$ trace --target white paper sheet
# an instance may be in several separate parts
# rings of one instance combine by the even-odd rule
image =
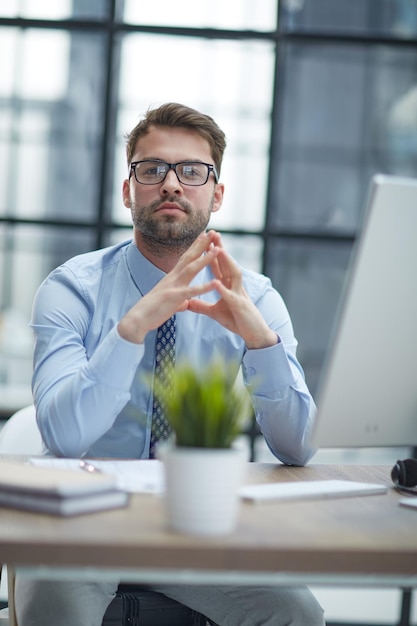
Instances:
[[[99,471],[116,477],[119,488],[130,493],[162,493],[164,489],[164,477],[162,463],[157,460],[97,460],[83,459]],[[71,469],[75,471],[84,471],[80,466],[80,459],[72,459],[49,457],[33,457],[28,460],[30,464],[46,467],[55,467],[65,469]]]

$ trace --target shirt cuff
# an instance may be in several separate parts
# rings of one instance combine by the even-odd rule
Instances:
[[[254,350],[248,350],[245,354],[243,360],[243,375],[245,383],[253,388],[257,394],[268,394],[287,393],[288,387],[295,384],[294,375],[282,341],[280,341],[273,346],[266,348]]]

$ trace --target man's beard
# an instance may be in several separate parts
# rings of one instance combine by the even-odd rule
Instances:
[[[142,242],[153,253],[175,251],[183,252],[188,249],[200,233],[204,231],[208,225],[214,201],[213,195],[205,211],[194,211],[189,203],[185,200],[174,197],[159,199],[149,205],[138,208],[133,202],[131,209],[134,228],[140,233]],[[187,215],[187,219],[179,221],[174,216],[158,214],[157,209],[164,202],[176,203]]]

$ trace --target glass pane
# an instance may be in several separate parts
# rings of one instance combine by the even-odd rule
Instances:
[[[214,28],[268,31],[276,29],[276,18],[277,4],[276,0],[263,0],[255,6],[253,0],[202,0],[183,0],[178,3],[174,3],[170,0],[160,0],[156,3],[146,3],[135,0],[125,0],[124,21],[135,24],[150,25],[159,25],[171,27],[180,26],[204,28]]]
[[[117,228],[119,229],[114,229],[106,232],[104,238],[104,246],[111,246],[132,239],[132,228]]]
[[[8,120],[0,124],[0,154],[5,157],[0,176],[0,215],[87,221],[92,220],[97,209],[98,180],[97,171],[102,152],[101,127],[105,69],[102,62],[104,55],[103,38],[98,34],[28,29],[24,30],[3,28],[0,34],[0,56],[7,55],[9,72],[0,75],[1,118]]]
[[[273,197],[270,220],[271,225],[282,230],[312,232],[319,230],[340,231],[351,233],[355,231],[366,195],[367,184],[363,183],[361,174],[356,163],[346,163],[311,161],[301,155],[297,158],[283,157],[281,165],[277,172],[275,165],[271,186]]]
[[[1,72],[0,79],[0,94],[2,98],[14,97],[53,102],[63,97],[67,88],[68,80],[70,45],[69,35],[61,31],[28,29],[24,31],[14,28],[0,28],[0,56],[8,60]]]
[[[60,229],[51,227],[23,226],[12,227],[0,223],[0,384],[16,385],[21,384],[29,384],[32,370],[32,334],[28,328],[34,295],[41,282],[52,269],[76,254],[90,250],[94,244],[94,232],[86,229]]]
[[[103,17],[109,14],[110,8],[110,0],[69,0],[3,0],[0,4],[0,17],[20,17],[24,18],[57,20],[61,19]]]
[[[369,107],[374,123],[370,129],[373,133],[374,148],[371,152],[369,162],[373,171],[380,171],[397,175],[417,177],[417,57],[416,50],[388,48],[380,46],[373,51],[372,57],[373,79]]]
[[[333,326],[351,252],[351,245],[347,243],[298,241],[291,241],[276,239],[271,242],[267,249],[266,274],[270,276],[274,285],[284,298],[292,319],[296,336],[299,343],[298,356],[305,372],[306,378],[312,392],[316,391],[319,377]]]
[[[286,71],[281,74],[280,93],[284,101],[277,122],[276,139],[278,143],[272,163],[270,222],[271,227],[296,231],[331,231],[352,234],[356,232],[363,210],[371,176],[378,172],[408,176],[417,176],[417,57],[414,50],[360,45],[352,46],[328,44],[310,46],[293,44],[284,47],[282,61]]]
[[[280,29],[288,31],[316,31],[320,33],[339,33],[366,34],[372,36],[384,36],[389,35],[399,38],[410,38],[415,37],[417,30],[417,4],[415,0],[336,0],[283,0],[281,4],[280,21]]]
[[[222,239],[226,250],[237,262],[245,268],[257,272],[261,272],[262,266],[263,240],[259,237],[243,235],[222,234]]]
[[[228,140],[221,177],[226,187],[224,206],[213,218],[213,226],[226,229],[235,228],[253,230],[261,230],[264,223],[274,62],[273,58],[274,50],[270,42],[208,40],[204,39],[134,34],[123,39],[121,55],[121,69],[117,132],[119,142],[115,168],[115,185],[113,199],[113,218],[119,223],[129,223],[130,217],[121,201],[121,182],[126,176],[125,148],[122,140],[148,108],[169,101],[181,102],[207,113],[213,117],[225,132]],[[161,79],[160,68],[165,68],[168,58],[182,60],[177,68],[174,63]],[[132,66],[140,70],[140,80],[132,80]]]

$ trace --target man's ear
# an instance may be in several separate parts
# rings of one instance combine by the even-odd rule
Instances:
[[[212,212],[216,212],[221,208],[223,200],[224,192],[224,184],[220,183],[217,183],[214,190],[213,201]]]
[[[123,202],[125,206],[125,207],[129,208],[131,207],[130,188],[130,184],[128,179],[123,180],[123,187],[122,191],[123,197]]]

